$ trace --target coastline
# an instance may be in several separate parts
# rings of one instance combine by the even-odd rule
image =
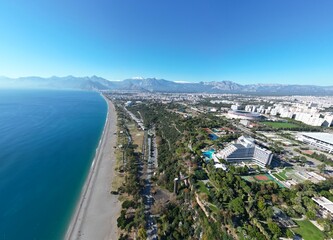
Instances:
[[[113,133],[117,131],[117,115],[113,103],[101,94],[107,104],[107,115],[105,125],[92,163],[88,174],[81,192],[80,198],[77,203],[76,208],[69,225],[65,237],[66,240],[79,239],[117,239],[117,217],[120,211],[121,206],[117,195],[110,194],[111,185],[112,181],[115,176],[115,159],[114,148],[116,145],[116,137]]]

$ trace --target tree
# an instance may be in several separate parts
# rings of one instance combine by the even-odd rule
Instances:
[[[200,170],[196,170],[195,173],[195,177],[199,180],[203,180],[207,179],[207,175],[206,172],[201,169]]]
[[[306,157],[302,156],[301,155],[300,160],[302,163],[306,163],[307,161]]]
[[[316,216],[315,212],[311,211],[307,211],[306,214],[307,218],[311,220],[313,220],[317,217]]]
[[[273,215],[273,210],[271,206],[270,206],[266,208],[262,211],[261,212],[262,216],[267,219],[272,217]]]
[[[279,225],[271,221],[268,221],[268,227],[271,232],[276,236],[279,237],[281,234],[281,230],[279,226],[277,226]]]
[[[289,229],[286,230],[286,235],[287,237],[292,239],[294,236],[293,232]]]
[[[244,204],[243,200],[239,197],[238,197],[234,199],[229,203],[229,207],[231,211],[232,210],[234,213],[239,214],[243,214],[245,209],[244,208]]]
[[[122,208],[125,209],[127,209],[131,207],[134,208],[136,208],[136,203],[133,201],[129,200],[125,200],[122,204]]]
[[[126,212],[127,211],[123,210],[122,209],[121,214],[118,218],[117,221],[117,226],[122,229],[124,229],[125,228],[127,224],[127,220],[125,216]]]
[[[258,205],[258,209],[261,211],[263,211],[265,207],[265,200],[264,202],[263,198],[260,198],[257,205]]]
[[[324,172],[326,168],[326,164],[322,164],[318,165],[318,168],[322,174]]]
[[[259,219],[254,218],[253,217],[252,222],[260,231],[266,238],[267,239],[271,239],[270,235],[268,233],[262,225],[258,220]]]
[[[278,203],[279,199],[278,195],[274,194],[271,195],[272,199],[273,204],[274,203]]]
[[[146,231],[142,226],[138,231],[138,238],[139,240],[143,240],[147,239],[147,235]]]

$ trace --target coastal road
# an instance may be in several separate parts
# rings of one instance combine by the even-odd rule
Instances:
[[[117,123],[116,111],[112,102],[105,98],[108,104],[108,114],[107,119],[99,145],[87,179],[83,189],[81,193],[81,197],[78,203],[77,208],[66,234],[65,239],[70,240],[101,240],[118,239],[117,232],[117,220],[121,207],[120,203],[117,195],[111,195],[110,192],[111,183],[115,175],[115,161],[114,148],[116,145],[116,135],[113,133],[117,131],[116,123]]]
[[[134,114],[125,107],[123,107],[124,109],[130,116],[138,125],[144,132],[145,128],[143,123],[143,120],[142,119],[138,119]],[[139,112],[140,116],[141,116],[141,115]]]
[[[151,178],[155,168],[158,166],[157,155],[158,151],[157,150],[155,127],[146,131],[142,119],[139,119],[131,112],[124,107],[125,110],[130,116],[138,125],[141,129],[145,131],[143,149],[143,154],[146,155],[147,162],[146,171],[144,174],[144,186],[141,193],[142,194],[145,207],[145,216],[146,220],[147,240],[158,240],[157,233],[157,224],[151,212],[151,208],[154,203],[154,200],[151,194]],[[140,111],[139,113],[142,118]]]
[[[245,133],[249,135],[250,136],[254,135],[253,134],[250,130],[245,127],[241,126],[240,124],[232,123],[232,125],[240,130]]]
[[[151,178],[155,168],[157,164],[157,149],[155,133],[155,129],[151,130],[149,130],[149,135],[151,136],[147,138],[147,145],[148,151],[147,162],[147,166],[145,176],[145,185],[142,193],[145,206],[146,227],[147,233],[147,239],[149,240],[153,240],[158,239],[157,234],[157,224],[151,212],[151,208],[154,203],[154,200],[151,194]]]

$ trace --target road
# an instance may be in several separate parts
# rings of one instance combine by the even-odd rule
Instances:
[[[147,233],[147,239],[152,240],[158,239],[157,234],[157,224],[151,212],[151,208],[154,203],[154,200],[151,194],[151,178],[154,172],[155,166],[156,168],[157,158],[157,147],[156,143],[155,130],[153,129],[149,130],[149,134],[147,133],[149,135],[147,138],[147,164],[144,183],[145,182],[144,188],[142,192],[145,206],[146,227]]]
[[[143,199],[145,206],[146,229],[147,233],[147,240],[158,240],[157,231],[157,224],[151,212],[151,208],[154,203],[154,199],[151,194],[151,178],[153,174],[155,169],[158,165],[157,156],[158,153],[157,148],[155,128],[154,126],[152,129],[146,130],[145,129],[142,119],[138,119],[135,115],[124,107],[125,110],[144,132],[144,137],[142,150],[143,158],[147,160],[146,170],[142,177],[144,178],[144,186],[141,193],[142,193]]]
[[[232,125],[240,130],[245,133],[251,136],[254,134],[249,130],[249,129],[245,127],[240,125],[241,124],[232,123]]]
[[[142,130],[146,130],[145,129],[142,119],[137,118],[136,116],[125,107],[124,108],[124,109],[130,116],[138,125]],[[140,115],[141,117],[141,114]]]

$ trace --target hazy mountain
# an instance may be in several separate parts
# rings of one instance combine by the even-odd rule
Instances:
[[[281,95],[286,94],[298,94],[303,95],[307,94],[316,95],[333,95],[333,86],[323,87],[324,86],[301,85],[264,84],[259,84],[243,85],[230,81],[222,81],[218,82],[214,81],[210,82],[188,83],[182,83],[170,81],[162,79],[150,78],[141,78],[139,79],[128,79],[116,82],[115,81],[109,82],[110,90],[128,90],[139,91],[156,92],[201,93],[244,93]]]
[[[112,83],[104,79],[95,76],[91,77],[78,77],[68,76],[66,77],[52,77],[48,78],[34,77],[26,77],[14,79],[4,77],[0,77],[0,87],[5,88],[37,88],[58,89],[71,89],[94,90],[100,90],[109,89]]]
[[[212,90],[221,91],[241,91],[243,90],[243,86],[239,84],[235,83],[231,81],[224,81],[218,82],[215,81],[211,82],[204,82],[201,84],[211,87]]]
[[[267,84],[255,84],[243,85],[230,81],[219,81],[192,83],[183,83],[170,81],[162,79],[150,78],[139,78],[127,79],[120,81],[109,81],[103,78],[95,76],[89,77],[78,77],[68,76],[66,77],[52,77],[48,78],[32,77],[26,77],[14,79],[4,77],[0,77],[0,88],[41,88],[64,89],[100,90],[113,90],[134,91],[151,92],[206,93],[245,93],[252,94],[293,95],[333,95],[333,86],[329,86],[299,85]]]

